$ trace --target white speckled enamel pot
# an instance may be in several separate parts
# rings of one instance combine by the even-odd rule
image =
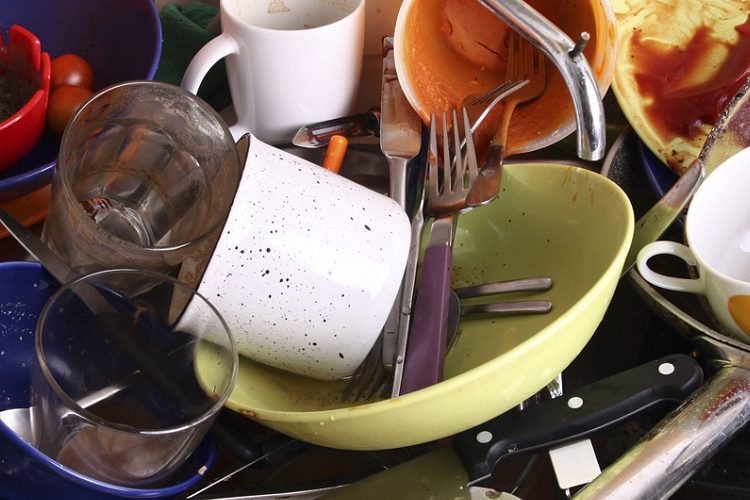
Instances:
[[[319,379],[332,380],[350,376],[365,358],[378,336],[399,288],[406,262],[410,237],[410,225],[407,216],[393,200],[252,137],[247,163],[227,221],[198,289],[223,315],[235,336],[241,355],[275,367]],[[189,305],[181,321],[200,321]]]

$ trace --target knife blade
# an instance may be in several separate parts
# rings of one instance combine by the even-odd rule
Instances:
[[[749,130],[747,124],[750,113],[750,100],[747,96],[750,91],[750,79],[748,79],[727,105],[712,128],[698,156],[676,182],[651,209],[638,220],[635,226],[633,238],[623,269],[623,275],[629,271],[636,261],[638,253],[647,244],[657,240],[685,209],[706,175],[733,154],[744,148],[746,144],[750,144]]]
[[[396,71],[392,37],[383,37],[383,66],[380,116],[380,143],[381,149],[389,164],[390,182],[390,197],[397,201],[401,207],[405,208],[406,169],[408,162],[420,152],[422,139],[422,121],[407,99],[399,81]]]
[[[400,84],[396,70],[392,37],[383,37],[383,57],[380,117],[380,147],[389,164],[389,194],[407,213],[406,198],[407,170],[408,163],[418,155],[422,147],[422,120],[408,101]],[[404,321],[408,322],[412,291],[405,288],[413,282],[406,274],[383,329],[382,356],[384,365],[391,369],[397,369],[397,353],[399,342],[398,337],[403,330],[399,325]],[[410,248],[410,252],[419,250]]]
[[[297,132],[292,140],[293,145],[308,148],[317,148],[327,146],[331,137],[338,135],[348,138],[380,135],[380,111],[372,110],[365,113],[361,113],[333,119],[302,126]]]
[[[328,499],[351,498],[410,498],[455,499],[470,498],[470,489],[491,475],[498,463],[511,456],[538,452],[566,443],[580,440],[649,412],[666,409],[680,403],[700,385],[703,379],[702,369],[692,357],[682,354],[674,354],[638,366],[586,386],[563,397],[552,399],[522,411],[506,413],[484,424],[463,432],[453,437],[449,445],[335,491],[322,498]]]
[[[9,213],[0,208],[0,223],[14,239],[56,279],[61,284],[65,284],[73,279],[79,276],[72,271],[68,265],[64,262],[34,233],[23,225]]]

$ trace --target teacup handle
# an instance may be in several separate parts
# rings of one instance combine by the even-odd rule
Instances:
[[[701,294],[705,294],[705,288],[703,280],[701,276],[697,278],[681,278],[665,275],[657,272],[651,269],[648,264],[648,260],[654,256],[666,254],[675,256],[692,266],[696,266],[696,260],[690,248],[678,242],[666,241],[656,241],[645,246],[639,253],[637,259],[637,267],[639,272],[647,281],[656,286],[669,290]]]

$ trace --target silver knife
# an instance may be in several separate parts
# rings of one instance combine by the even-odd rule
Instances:
[[[636,261],[638,253],[647,244],[659,238],[684,210],[707,174],[732,155],[742,149],[750,140],[747,124],[747,117],[750,110],[750,99],[747,95],[750,91],[750,80],[749,78],[728,104],[712,128],[698,156],[676,182],[653,207],[637,221],[630,249],[624,264],[623,275],[629,271]]]
[[[498,463],[513,456],[534,453],[562,444],[588,437],[640,415],[681,402],[704,380],[702,370],[695,360],[685,354],[674,354],[644,364],[596,382],[572,392],[566,396],[549,400],[519,412],[508,412],[486,423],[458,434],[452,438],[450,444],[330,493],[322,498],[329,499],[429,498],[436,499],[470,499],[473,485],[490,476]],[[499,498],[499,492],[492,495],[483,498]]]
[[[637,221],[634,230],[631,246],[624,262],[623,275],[627,273],[635,263],[638,255],[645,245],[657,240],[672,224],[687,206],[690,200],[700,185],[705,176],[705,172],[702,154],[692,162],[690,166],[677,181],[652,208]]]
[[[0,223],[29,254],[34,258],[59,282],[63,285],[80,275],[73,272],[68,265],[64,262],[38,237],[6,211],[0,208]]]
[[[421,119],[406,98],[398,79],[396,72],[392,37],[383,37],[383,67],[381,100],[380,139],[381,149],[388,161],[390,174],[390,197],[397,201],[401,207],[405,207],[406,168],[408,162],[418,154],[421,148],[422,126]]]
[[[389,164],[389,194],[402,208],[406,209],[406,178],[408,162],[419,154],[422,144],[422,121],[408,101],[399,82],[396,72],[392,37],[383,37],[383,64],[380,125],[380,147]],[[408,327],[414,283],[415,266],[408,266],[400,289],[383,329],[382,355],[384,366],[398,371],[397,353],[398,347],[403,341],[399,338]],[[421,235],[421,222],[412,222],[412,243],[409,253],[409,262],[419,253],[419,245],[414,243],[415,233]]]

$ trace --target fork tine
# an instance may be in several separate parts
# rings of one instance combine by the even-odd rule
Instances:
[[[508,41],[508,66],[507,73],[514,75],[514,79],[519,77],[519,79],[524,77],[524,70],[525,66],[523,63],[524,56],[523,51],[518,48],[525,49],[526,44],[522,43],[521,36],[517,31],[511,30]]]
[[[428,164],[427,169],[428,188],[427,195],[434,198],[439,195],[438,167],[437,136],[436,123],[437,121],[434,112],[431,116],[430,127],[430,131],[429,152],[427,160]]]
[[[469,103],[473,105],[487,103],[493,99],[497,96],[505,92],[513,86],[516,82],[509,81],[505,81],[487,92],[469,101]]]
[[[455,191],[464,187],[464,164],[462,156],[462,153],[459,122],[455,108],[452,112],[453,135],[454,161],[456,166],[455,181],[452,186],[452,190]]]
[[[443,154],[442,164],[443,170],[443,183],[442,192],[445,194],[452,192],[452,178],[448,132],[448,127],[446,113],[442,112],[442,140],[443,146],[442,150]]]
[[[477,164],[476,153],[472,134],[471,125],[466,108],[464,106],[462,110],[464,126],[464,135],[466,146],[466,163],[468,164],[469,176],[469,189],[478,175],[479,170]]]
[[[540,81],[546,81],[545,66],[545,56],[541,50],[537,47],[530,44],[532,52],[532,57],[530,58],[532,66],[530,76],[539,80]]]

